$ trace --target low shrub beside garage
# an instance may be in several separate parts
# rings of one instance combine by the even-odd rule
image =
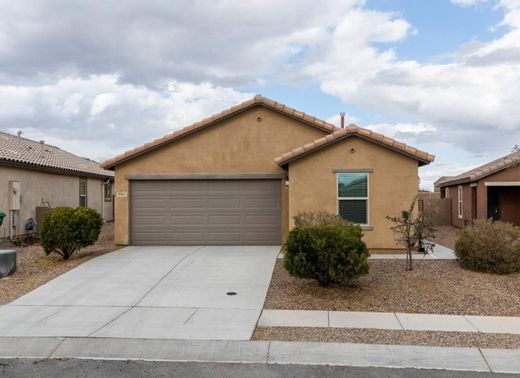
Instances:
[[[316,222],[305,223],[305,226],[298,226],[291,230],[286,241],[284,264],[285,269],[292,275],[300,278],[315,279],[320,286],[329,286],[335,284],[350,285],[360,276],[368,273],[369,268],[368,259],[369,253],[366,245],[362,239],[362,232],[359,226],[342,221],[335,217],[320,215],[315,219],[325,219],[324,223]],[[313,218],[307,215],[306,219]]]

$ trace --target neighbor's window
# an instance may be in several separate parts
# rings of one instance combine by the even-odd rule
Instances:
[[[80,178],[79,185],[79,206],[82,207],[87,207],[87,179],[85,178]]]
[[[112,200],[112,183],[109,181],[104,183],[104,199],[107,203],[108,202]]]
[[[461,219],[463,218],[463,189],[462,185],[459,185],[458,188],[458,218]]]
[[[449,191],[449,187],[446,187],[445,190],[445,198],[450,198],[449,196],[450,192]]]
[[[368,173],[337,173],[338,208],[339,214],[345,219],[354,223],[368,225]]]

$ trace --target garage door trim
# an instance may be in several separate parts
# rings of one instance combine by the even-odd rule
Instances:
[[[232,173],[230,174],[129,174],[125,175],[125,179],[130,180],[143,180],[147,181],[152,180],[250,180],[266,180],[285,179],[287,174],[281,173],[253,173],[245,174],[241,173],[237,174]]]

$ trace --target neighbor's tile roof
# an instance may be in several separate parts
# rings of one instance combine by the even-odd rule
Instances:
[[[114,175],[112,171],[108,171],[101,168],[97,162],[72,154],[54,146],[42,143],[3,132],[0,132],[0,163],[4,161],[38,167],[38,168],[62,171],[65,173],[70,173],[111,177]]]
[[[446,179],[439,182],[438,185],[442,187],[475,181],[520,163],[520,151],[517,151],[485,164],[461,174],[456,176],[447,177]]]
[[[434,156],[410,146],[383,135],[364,128],[359,127],[355,125],[350,125],[347,127],[336,131],[331,134],[327,135],[312,142],[296,148],[289,152],[283,154],[275,159],[275,162],[280,165],[284,165],[299,158],[307,155],[348,137],[355,136],[365,139],[396,151],[407,156],[417,159],[423,165],[428,164],[434,160]]]
[[[163,137],[128,151],[102,163],[102,167],[109,169],[124,161],[168,143],[172,142],[199,130],[214,124],[224,119],[258,105],[266,107],[279,112],[309,125],[329,133],[339,129],[331,124],[315,117],[296,110],[278,102],[259,95],[254,98],[232,107],[210,117],[171,133]]]

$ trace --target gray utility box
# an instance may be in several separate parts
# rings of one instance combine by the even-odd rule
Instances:
[[[0,278],[8,276],[16,272],[16,250],[0,250]]]

